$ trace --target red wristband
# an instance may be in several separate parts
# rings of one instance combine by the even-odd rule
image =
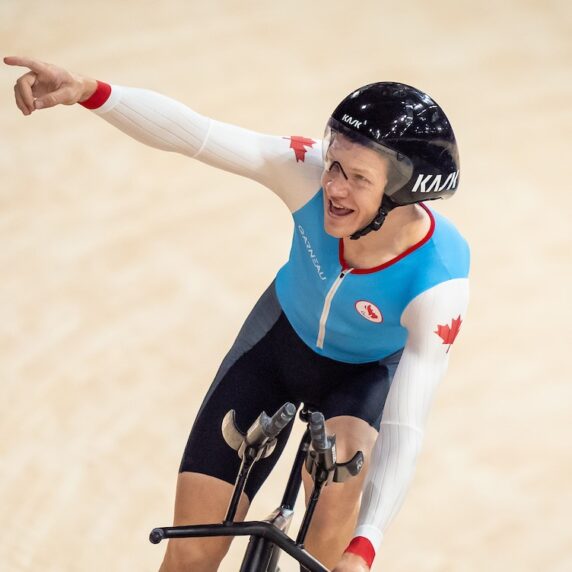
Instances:
[[[366,562],[369,568],[371,568],[373,561],[375,557],[375,550],[372,544],[368,539],[364,537],[358,536],[353,539],[348,546],[344,552],[355,554],[363,558]]]
[[[103,82],[97,81],[97,88],[95,92],[86,100],[78,103],[88,109],[93,110],[98,108],[102,106],[108,99],[111,93],[111,86],[108,84]]]

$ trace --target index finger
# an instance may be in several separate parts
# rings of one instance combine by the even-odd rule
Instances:
[[[38,60],[32,58],[15,56],[9,56],[4,58],[4,63],[8,65],[14,66],[18,66],[27,67],[34,72],[39,73],[46,69],[46,64]]]

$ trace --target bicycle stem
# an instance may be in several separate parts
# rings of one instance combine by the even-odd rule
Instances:
[[[293,510],[301,486],[302,478],[302,471],[309,448],[311,437],[308,428],[304,433],[297,451],[296,455],[283,496],[281,506],[285,508]]]
[[[296,540],[297,545],[303,548],[304,546],[304,541],[309,529],[310,524],[322,489],[325,483],[324,480],[319,479],[315,481],[312,493],[305,512]]]
[[[259,455],[259,451],[254,447],[247,447],[245,450],[239,473],[235,482],[235,486],[223,524],[229,524],[233,522],[237,511],[241,496],[243,492],[250,472]]]

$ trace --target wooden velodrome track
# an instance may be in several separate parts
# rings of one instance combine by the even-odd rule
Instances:
[[[484,571],[563,572],[572,570],[570,406],[570,160],[572,80],[572,7],[564,0],[389,2],[291,2],[84,1],[0,1],[1,55],[31,55],[110,82],[150,88],[169,94],[205,114],[265,132],[319,137],[330,111],[353,87],[381,79],[401,81],[424,88],[444,106],[456,129],[462,153],[462,188],[454,200],[434,206],[454,220],[472,244],[472,298],[469,313],[453,351],[449,373],[436,399],[416,477],[402,511],[389,530],[374,569],[390,572]],[[163,549],[146,541],[151,527],[170,524],[178,462],[201,398],[246,314],[287,256],[291,229],[289,214],[276,197],[257,184],[133,142],[83,108],[60,108],[23,117],[12,102],[12,86],[19,71],[3,66],[0,70],[0,563],[1,571],[157,571]],[[277,503],[295,439],[250,514],[261,517]],[[243,542],[237,542],[220,570],[235,571]],[[284,572],[298,569],[283,557]]]

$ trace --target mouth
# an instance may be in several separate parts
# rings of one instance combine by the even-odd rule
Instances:
[[[336,217],[343,217],[348,216],[354,212],[354,210],[342,206],[335,203],[330,199],[328,201],[328,211],[331,216]]]

